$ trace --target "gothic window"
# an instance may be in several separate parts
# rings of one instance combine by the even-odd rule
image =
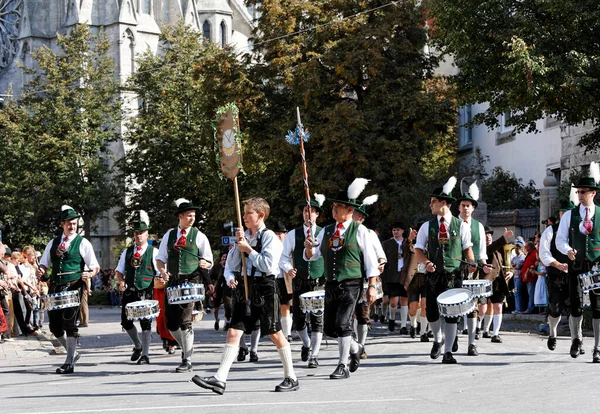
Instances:
[[[211,41],[211,26],[208,20],[205,20],[203,24],[203,36],[207,41]]]
[[[133,74],[135,70],[135,41],[133,33],[131,30],[127,29],[125,33],[126,38],[128,39],[129,53],[129,57],[130,73]]]
[[[223,47],[227,45],[227,27],[225,21],[222,21],[220,25],[220,38],[221,44]]]
[[[18,39],[20,28],[21,18],[23,7],[23,0],[0,0],[0,69],[3,69],[11,64],[18,50]]]
[[[151,14],[151,0],[142,0],[142,11],[140,11],[144,14]]]

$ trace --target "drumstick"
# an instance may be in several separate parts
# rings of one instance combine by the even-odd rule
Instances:
[[[497,270],[492,265],[488,264],[480,265],[463,260],[459,259],[460,262],[466,264],[470,266],[473,266],[480,270],[484,271],[483,267],[487,267],[492,269],[493,270]]]

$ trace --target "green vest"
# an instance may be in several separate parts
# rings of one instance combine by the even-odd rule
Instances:
[[[53,240],[50,252],[50,258],[52,265],[52,270],[51,281],[57,284],[66,284],[80,279],[85,266],[85,263],[80,253],[80,246],[83,239],[80,235],[76,235],[74,239],[70,243],[67,251],[62,258],[57,255],[56,252],[62,241],[64,235],[61,235]]]
[[[471,218],[471,240],[473,244],[472,248],[474,256],[475,262],[478,263],[480,259],[480,243],[481,239],[480,228],[480,222]]]
[[[198,231],[195,227],[190,227],[186,237],[186,246],[177,248],[180,250],[173,249],[177,239],[177,228],[170,231],[167,244],[168,258],[168,271],[174,275],[185,275],[190,274],[197,270],[199,266],[199,250],[196,244],[196,239]]]
[[[323,241],[320,247],[321,255],[324,260],[324,275],[328,281],[334,280],[341,281],[348,279],[359,279],[363,277],[362,267],[361,252],[357,242],[357,232],[359,224],[352,220],[349,226],[344,233],[344,245],[337,251],[333,251],[329,246],[329,242],[332,236],[335,231],[336,223],[327,226],[323,229],[324,233]]]
[[[131,262],[134,252],[135,244],[127,248],[125,259],[125,279],[128,286],[134,286],[138,290],[144,290],[152,285],[155,273],[155,269],[153,265],[153,257],[154,247],[149,245],[148,246],[143,256],[141,256],[141,263],[138,267],[134,267]]]
[[[595,212],[592,220],[593,224],[593,231],[587,236],[582,234],[579,230],[579,226],[583,219],[580,215],[579,206],[571,210],[571,216],[569,232],[569,244],[574,248],[578,250],[576,257],[576,261],[581,262],[586,256],[593,264],[600,259],[600,208],[595,205]]]
[[[453,272],[457,270],[461,264],[462,254],[462,246],[460,234],[461,221],[453,216],[448,230],[449,236],[449,243],[442,248],[438,241],[439,225],[437,217],[429,221],[428,250],[428,259],[434,263],[438,269],[442,268],[447,272]],[[439,254],[441,248],[444,254]]]
[[[303,226],[295,229],[295,247],[293,253],[294,266],[298,272],[296,276],[306,280],[309,277],[313,279],[317,279],[323,276],[325,270],[324,267],[324,259],[321,257],[315,261],[305,261],[303,257],[305,236]],[[316,226],[314,237],[318,236],[322,229],[321,227]]]

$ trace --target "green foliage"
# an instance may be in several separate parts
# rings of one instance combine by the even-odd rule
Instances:
[[[221,223],[235,217],[233,187],[231,181],[220,178],[215,158],[213,122],[216,116],[215,109],[229,102],[236,101],[240,109],[241,127],[243,133],[244,117],[256,116],[255,102],[260,98],[257,90],[247,76],[244,62],[238,59],[231,49],[204,42],[201,36],[182,23],[172,26],[164,26],[160,37],[161,49],[157,55],[149,50],[137,59],[137,70],[128,81],[128,88],[136,94],[140,104],[137,117],[131,118],[123,138],[129,149],[125,157],[118,163],[121,173],[120,178],[125,184],[130,202],[119,216],[124,223],[132,210],[143,209],[150,215],[152,231],[160,235],[176,224],[174,200],[183,197],[189,199],[202,208],[197,221],[202,230],[208,234],[211,241],[222,234]],[[261,170],[255,167],[249,168],[254,162],[251,145],[243,145],[245,167],[253,171]]]
[[[270,0],[255,2],[261,13],[255,35],[257,65],[251,74],[261,86],[267,103],[262,109],[262,116],[248,122],[251,137],[260,138],[261,152],[278,154],[279,160],[268,160],[269,174],[262,188],[271,188],[276,203],[273,215],[289,222],[290,214],[303,195],[299,149],[284,142],[285,130],[293,129],[296,119],[296,106],[300,107],[303,123],[312,135],[305,146],[311,192],[321,192],[329,196],[348,186],[355,177],[364,177],[371,180],[362,197],[377,193],[381,200],[368,212],[382,229],[397,217],[411,218],[426,209],[425,190],[447,178],[454,165],[456,142],[456,106],[444,79],[433,75],[438,63],[436,57],[423,53],[427,38],[424,10],[412,2],[402,2],[351,18],[340,19],[385,4],[380,1],[291,1]],[[319,25],[318,29],[268,42],[262,46],[260,42]]]
[[[31,53],[36,63],[34,67],[21,69],[30,79],[18,101],[9,103],[0,115],[0,155],[4,162],[5,179],[0,182],[0,215],[8,230],[9,242],[17,246],[26,243],[47,241],[49,234],[58,228],[58,215],[61,204],[69,204],[82,214],[89,234],[90,223],[118,201],[116,184],[109,179],[110,170],[109,145],[116,138],[121,114],[121,106],[114,62],[107,53],[111,43],[104,34],[92,35],[86,25],[78,25],[66,36],[59,35],[57,40],[58,52],[43,47]]]
[[[499,165],[492,170],[491,176],[482,182],[482,194],[487,204],[488,210],[493,211],[532,208],[538,207],[538,199],[539,193],[536,189],[534,180],[530,180],[527,184],[523,184],[521,178],[517,179],[515,175],[503,170]]]
[[[452,55],[460,71],[455,78],[460,104],[490,103],[489,110],[473,118],[474,123],[483,122],[491,127],[497,127],[500,114],[512,112],[511,125],[515,126],[515,132],[536,130],[535,123],[538,119],[551,115],[571,125],[590,120],[595,129],[581,140],[580,144],[594,150],[600,146],[600,61],[597,41],[600,25],[600,3],[596,0],[530,0],[524,1],[502,0],[489,1],[469,0],[428,0],[434,22],[433,39],[443,52]]]

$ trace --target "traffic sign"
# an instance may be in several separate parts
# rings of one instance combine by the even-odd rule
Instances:
[[[222,236],[221,241],[223,246],[229,246],[229,245],[233,243],[231,243],[233,238],[229,236]]]

